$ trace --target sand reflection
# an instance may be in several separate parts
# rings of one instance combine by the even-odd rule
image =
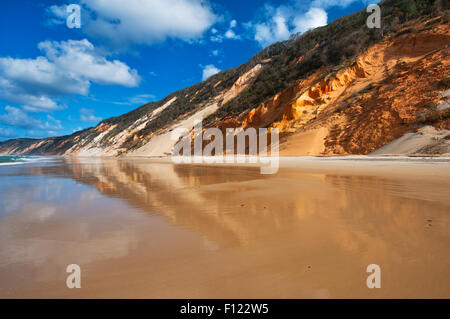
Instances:
[[[12,188],[0,206],[5,213],[0,215],[0,277],[2,281],[0,296],[63,297],[239,298],[244,297],[256,298],[399,297],[450,297],[450,230],[448,186],[430,179],[416,184],[409,180],[329,174],[308,174],[285,170],[274,176],[262,176],[258,168],[213,167],[178,165],[131,160],[69,160],[59,165],[29,167],[8,178],[33,197],[18,197],[19,191]],[[85,271],[85,288],[71,292],[64,286],[65,276],[63,265],[77,262]],[[381,290],[369,290],[365,285],[365,267],[372,263],[380,264],[383,272],[383,285]]]

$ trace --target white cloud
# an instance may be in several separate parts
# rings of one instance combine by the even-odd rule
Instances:
[[[216,22],[217,18],[206,1],[202,0],[117,0],[78,0],[88,13],[83,15],[83,31],[92,36],[106,39],[117,45],[138,44],[151,44],[157,42],[162,42],[168,38],[179,39],[188,41],[199,38]],[[56,19],[60,18],[62,8],[56,8],[52,6],[46,11]]]
[[[47,120],[44,122],[35,118],[31,117],[21,109],[10,106],[5,107],[6,114],[0,115],[0,122],[5,125],[27,129],[47,131],[48,130],[60,130],[63,128],[60,121],[56,119],[49,115],[47,115]]]
[[[218,50],[212,50],[210,55],[213,56],[218,56],[220,53],[220,51]]]
[[[66,23],[66,19],[68,15],[67,12],[67,5],[63,5],[59,6],[55,5],[52,5],[52,6],[46,9],[46,13],[50,16],[49,24],[54,24],[58,25]]]
[[[129,87],[134,87],[139,84],[140,78],[136,70],[132,69],[122,62],[118,60],[109,61],[102,55],[96,52],[95,48],[87,39],[79,41],[72,40],[60,42],[51,42],[47,41],[39,43],[39,48],[44,51],[49,60],[53,62],[55,66],[62,68],[65,74],[70,74],[76,79],[110,85],[119,85]]]
[[[240,39],[240,36],[236,35],[234,31],[230,29],[231,30],[229,30],[225,33],[225,37],[228,39]]]
[[[80,111],[80,121],[88,123],[96,123],[101,121],[103,119],[100,117],[98,117],[94,115],[94,111],[90,109],[85,108],[81,108]]]
[[[212,42],[221,43],[223,42],[223,38],[225,38],[221,35],[219,34],[215,34],[211,36],[210,39]]]
[[[303,32],[327,24],[328,18],[326,11],[320,8],[311,8],[306,12],[305,12],[294,6],[283,6],[276,8],[266,5],[265,8],[265,13],[266,21],[253,24],[250,24],[254,29],[255,34],[254,39],[263,47],[279,41],[287,40],[292,33]]]
[[[328,16],[326,12],[322,9],[316,8],[312,8],[302,16],[295,17],[293,22],[295,26],[295,32],[299,32],[303,33],[311,29],[326,25],[328,20]]]
[[[221,70],[215,67],[215,66],[211,64],[209,65],[204,66],[203,70],[202,79],[204,81],[208,79],[210,77],[220,72]]]
[[[226,39],[231,40],[240,40],[241,36],[236,34],[235,30],[234,30],[237,26],[237,22],[236,20],[232,20],[229,25],[228,31],[224,31],[226,32],[222,34],[216,29],[214,27],[211,31],[212,35],[211,34],[210,39],[212,42],[221,43]]]
[[[280,9],[277,9],[268,22],[260,23],[255,25],[255,40],[261,44],[262,46],[266,46],[270,44],[278,41],[282,41],[288,39],[291,33],[289,29],[288,22],[289,19],[292,19],[291,12],[287,13]],[[273,10],[271,7],[267,7],[268,12]]]
[[[311,2],[311,7],[322,8],[326,9],[327,8],[334,7],[336,6],[344,8],[355,2],[360,2],[367,3],[371,1],[373,2],[373,0],[315,0]]]
[[[96,49],[87,39],[79,41],[71,40],[59,42],[53,42],[47,41],[39,43],[38,47],[45,54],[34,59],[17,59],[9,57],[0,57],[0,98],[10,102],[22,105],[25,110],[33,112],[47,112],[63,108],[55,102],[54,97],[76,94],[88,95],[91,82],[106,85],[119,85],[133,88],[139,84],[140,78],[136,70],[132,69],[122,62],[117,60],[110,61],[104,56],[98,53]]]
[[[337,6],[342,8],[346,7],[355,2],[361,2],[367,4],[373,0],[312,0],[308,1],[296,0],[290,0],[283,5],[276,7],[266,4],[262,9],[262,14],[258,20],[244,24],[254,32],[254,39],[263,47],[278,41],[287,40],[291,34],[300,32],[302,33],[315,28],[328,24],[328,17],[326,9]]]
[[[143,105],[156,100],[156,96],[151,94],[139,94],[128,98],[126,101],[120,102],[114,101],[116,102],[112,102],[113,104],[122,105]]]
[[[130,104],[145,104],[150,102],[156,99],[156,98],[154,95],[150,94],[140,94],[130,98],[129,99]]]

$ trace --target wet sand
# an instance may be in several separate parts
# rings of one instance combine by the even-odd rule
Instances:
[[[0,298],[346,298],[450,298],[450,161],[440,159],[424,160],[322,159],[282,159],[282,167],[277,175],[261,175],[258,167],[182,165],[141,159],[62,159],[55,162],[0,167]],[[66,266],[77,263],[81,267],[82,289],[66,288]],[[381,289],[368,289],[366,268],[370,263],[381,266]]]

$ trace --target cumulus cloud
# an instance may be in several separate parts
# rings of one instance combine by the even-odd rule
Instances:
[[[274,14],[269,13],[272,17],[266,22],[258,23],[254,26],[255,30],[255,40],[262,46],[266,46],[272,43],[288,39],[291,33],[289,29],[288,23],[291,18],[291,13],[288,13],[280,8],[275,10]],[[274,11],[273,8],[267,6],[266,8],[268,12]]]
[[[106,39],[117,45],[138,44],[150,44],[163,41],[168,38],[179,39],[189,41],[198,38],[216,22],[217,18],[208,4],[203,0],[126,0],[78,0],[88,13],[83,16],[83,31],[92,36]],[[61,20],[60,15],[62,8],[53,6],[46,10],[49,14],[54,13],[52,18]]]
[[[203,81],[207,80],[208,78],[220,72],[221,70],[215,67],[215,66],[211,64],[203,67],[203,71],[202,78]]]
[[[328,18],[327,13],[322,9],[316,8],[312,8],[302,16],[295,17],[293,22],[295,26],[295,32],[303,33],[311,29],[326,25]]]
[[[52,130],[60,130],[63,128],[60,121],[56,119],[49,115],[46,116],[46,121],[42,121],[30,116],[22,110],[18,108],[10,106],[6,106],[5,109],[6,113],[0,116],[0,123],[4,124],[4,125],[26,129],[45,131]]]
[[[39,43],[38,47],[44,55],[33,59],[19,59],[8,57],[0,57],[0,98],[13,103],[20,104],[25,110],[33,112],[47,112],[63,108],[62,104],[58,105],[54,98],[63,95],[79,94],[84,95],[88,94],[91,82],[106,85],[119,85],[133,88],[139,84],[140,78],[137,71],[118,60],[108,60],[105,56],[100,54],[87,39],[77,41],[73,40],[58,42],[46,41]]]
[[[237,40],[240,39],[240,36],[236,35],[234,31],[230,29],[224,34],[225,38],[229,39],[233,39]]]
[[[119,85],[129,87],[134,87],[139,84],[140,78],[136,70],[132,69],[124,63],[118,60],[108,61],[106,57],[96,52],[94,45],[86,39],[78,41],[72,40],[60,42],[51,42],[47,41],[39,43],[39,48],[43,51],[50,61],[57,67],[62,69],[64,75],[70,74],[76,80],[83,82],[93,82],[101,84],[114,85]]]
[[[68,15],[67,12],[67,5],[62,5],[60,6],[56,5],[52,5],[52,6],[46,9],[46,14],[50,17],[48,21],[49,25],[54,24],[58,25],[66,23],[66,19]]]
[[[235,33],[236,32],[232,29],[236,28],[237,24],[237,22],[236,20],[232,20],[230,23],[229,30],[227,31],[226,32],[224,36],[226,37],[224,38],[230,39],[239,40],[241,37]]]
[[[326,11],[320,8],[311,8],[306,12],[300,13],[302,12],[294,7],[283,6],[276,8],[266,5],[265,10],[266,11],[265,15],[267,18],[265,21],[253,24],[255,34],[254,39],[263,47],[278,41],[287,40],[291,34],[299,32],[304,32],[317,27],[322,26],[327,24],[328,18]]]
[[[339,7],[344,8],[353,3],[358,2],[366,4],[373,2],[373,0],[311,0],[307,1],[303,0],[289,0],[283,5],[276,7],[266,4],[260,11],[259,18],[247,23],[248,28],[253,31],[254,39],[263,47],[278,41],[286,40],[294,33],[303,33],[307,31],[328,24],[328,15],[326,10],[332,7]]]
[[[216,29],[215,28],[211,29],[211,33],[210,40],[213,42],[221,43],[225,40],[241,40],[241,36],[237,34],[235,30],[237,26],[238,25],[237,20],[231,20],[227,29],[220,32]]]

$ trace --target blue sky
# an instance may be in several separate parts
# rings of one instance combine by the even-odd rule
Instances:
[[[365,8],[370,3],[366,0],[271,0],[72,0],[66,1],[2,0],[0,6],[0,36],[2,44],[0,48],[0,140],[21,137],[38,138],[71,134],[75,131],[96,125],[100,120],[125,113],[148,102],[161,99],[173,92],[199,82],[216,72],[234,67],[246,62],[263,48],[271,43],[288,38],[291,33],[300,32],[329,23],[337,18]],[[78,4],[81,8],[81,28],[68,28],[66,21],[68,14],[66,8],[68,4]]]

